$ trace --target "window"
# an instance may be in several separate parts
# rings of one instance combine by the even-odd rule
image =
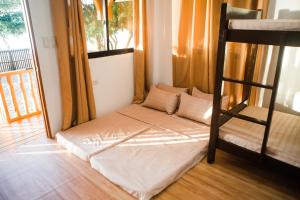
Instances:
[[[120,54],[124,53],[133,52],[133,0],[82,0],[82,6],[84,19],[85,29],[87,41],[87,49],[89,54],[89,58],[92,58],[106,56]]]

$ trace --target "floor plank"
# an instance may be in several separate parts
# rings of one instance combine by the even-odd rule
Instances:
[[[45,131],[43,117],[41,114],[35,116],[15,122],[8,124],[10,123],[0,123],[0,152],[3,151],[9,147],[16,146],[20,143],[22,144],[32,137],[34,137],[40,135],[45,135]]]
[[[33,199],[86,199],[131,200],[135,199],[117,186],[113,184],[100,174],[91,168],[88,162],[82,161],[68,152],[53,140],[47,139],[43,136],[39,136],[31,141],[12,148],[4,152],[0,153],[0,199],[24,200]],[[279,174],[261,169],[254,164],[218,150],[215,164],[211,165],[204,160],[186,174],[180,179],[154,198],[157,200],[169,200],[234,199],[300,199],[300,186],[295,177],[286,177]]]

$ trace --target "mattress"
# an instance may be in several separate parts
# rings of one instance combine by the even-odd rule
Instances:
[[[131,137],[151,127],[150,125],[127,117],[121,114],[115,112],[99,118],[77,126],[72,128],[65,131],[62,131],[56,134],[57,142],[63,146],[71,152],[83,160],[88,161],[90,156],[94,154],[98,153]]]
[[[137,105],[130,105],[113,113],[75,127],[63,132],[58,133],[56,137],[58,142],[67,148],[74,154],[84,160],[89,160],[92,167],[102,174],[108,179],[139,199],[146,200],[157,194],[183,175],[187,171],[201,160],[206,154],[208,146],[210,127],[200,123],[198,123]]]
[[[160,192],[176,180],[205,157],[207,150],[209,135],[209,127],[191,122],[193,127],[188,126],[187,120],[176,118],[169,116],[165,118],[166,114],[148,109],[144,110],[136,107],[132,110],[138,114],[145,113],[144,117],[140,120],[145,120],[150,116],[157,116],[157,123],[161,117],[166,124],[171,124],[175,118],[177,123],[186,129],[182,129],[183,133],[166,128],[155,126],[130,139],[104,151],[99,154],[92,156],[90,161],[93,168],[97,170],[111,181],[118,185],[131,194],[141,200],[147,200]],[[202,130],[202,132],[197,132],[197,130]],[[195,127],[196,129],[192,131]]]
[[[297,167],[300,167],[300,117],[295,115],[274,111],[269,137],[267,145],[266,154],[274,158],[290,164]],[[230,120],[220,128],[219,138],[250,150],[260,153],[264,132],[264,126],[260,125],[236,118],[233,118]],[[269,109],[250,106],[244,109],[241,113],[242,114],[254,117],[265,120],[267,118],[268,110]]]
[[[250,19],[252,20],[244,19],[239,19],[237,20],[229,20],[229,26],[228,24],[229,29],[249,30],[271,30],[280,31],[278,30],[287,31],[300,31],[300,20],[294,19],[275,19],[277,20],[271,19],[264,19],[258,20]]]
[[[187,135],[193,137],[205,137],[205,141],[209,136],[209,132],[210,128],[207,125],[189,120],[184,118],[179,117],[175,115],[169,115],[164,112],[159,111],[147,108],[139,105],[133,104],[131,105],[119,110],[118,112],[126,116],[148,124],[154,126],[173,131],[178,133]]]

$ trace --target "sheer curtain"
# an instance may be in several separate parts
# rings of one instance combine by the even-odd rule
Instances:
[[[221,4],[225,1],[221,0],[173,0],[173,7],[173,48],[173,81],[175,86],[186,87],[193,88],[191,87],[196,86],[201,90],[209,93],[213,93],[214,87],[218,37],[220,12]],[[243,79],[247,58],[249,54],[251,46],[246,44],[227,44],[225,76],[238,79]],[[242,1],[236,0],[227,0],[232,6],[253,9],[260,9],[267,10],[268,0],[246,0]],[[243,85],[225,83],[224,88],[224,93],[230,96],[230,100],[232,104],[241,101],[243,93]],[[262,49],[260,48],[255,76],[258,77],[262,53]]]
[[[299,77],[300,71],[300,48],[296,47],[286,47],[283,59],[282,68],[277,96],[276,101],[276,110],[290,113],[300,115],[300,81]],[[298,0],[288,0],[284,2],[282,1],[270,1],[270,9],[269,18],[292,19],[300,19],[300,5]],[[276,66],[279,48],[275,46],[269,47],[268,60],[264,73],[263,82],[267,82],[268,84],[272,84],[273,82]],[[261,99],[260,105],[268,107],[270,100],[270,93],[265,91],[261,91],[260,95]]]

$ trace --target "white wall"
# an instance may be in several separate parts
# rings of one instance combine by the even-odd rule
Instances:
[[[148,4],[148,21],[149,43],[149,61],[153,71],[152,83],[156,84],[156,83],[160,82],[171,85],[173,84],[172,73],[172,0],[152,0],[147,2]]]
[[[89,60],[93,82],[94,93],[96,106],[97,110],[97,117],[115,110],[131,103],[133,98],[134,89],[133,80],[133,54],[132,53],[128,54],[98,58]]]
[[[44,90],[49,117],[50,124],[53,136],[61,129],[62,121],[62,111],[60,87],[58,66],[57,61],[55,44],[53,43],[54,37],[54,33],[52,27],[51,15],[50,0],[29,0],[31,15],[37,48]],[[131,103],[133,96],[133,53],[122,55],[92,59],[90,59],[90,65],[94,87],[94,92],[97,111],[97,115],[100,116],[104,114],[115,110]]]
[[[35,38],[35,42],[36,42],[40,67],[46,102],[52,134],[60,130],[61,126],[62,117],[60,91],[60,86],[58,68],[56,53],[55,45],[53,43],[54,35],[52,25],[49,0],[29,0],[29,6],[31,14],[32,21]]]

